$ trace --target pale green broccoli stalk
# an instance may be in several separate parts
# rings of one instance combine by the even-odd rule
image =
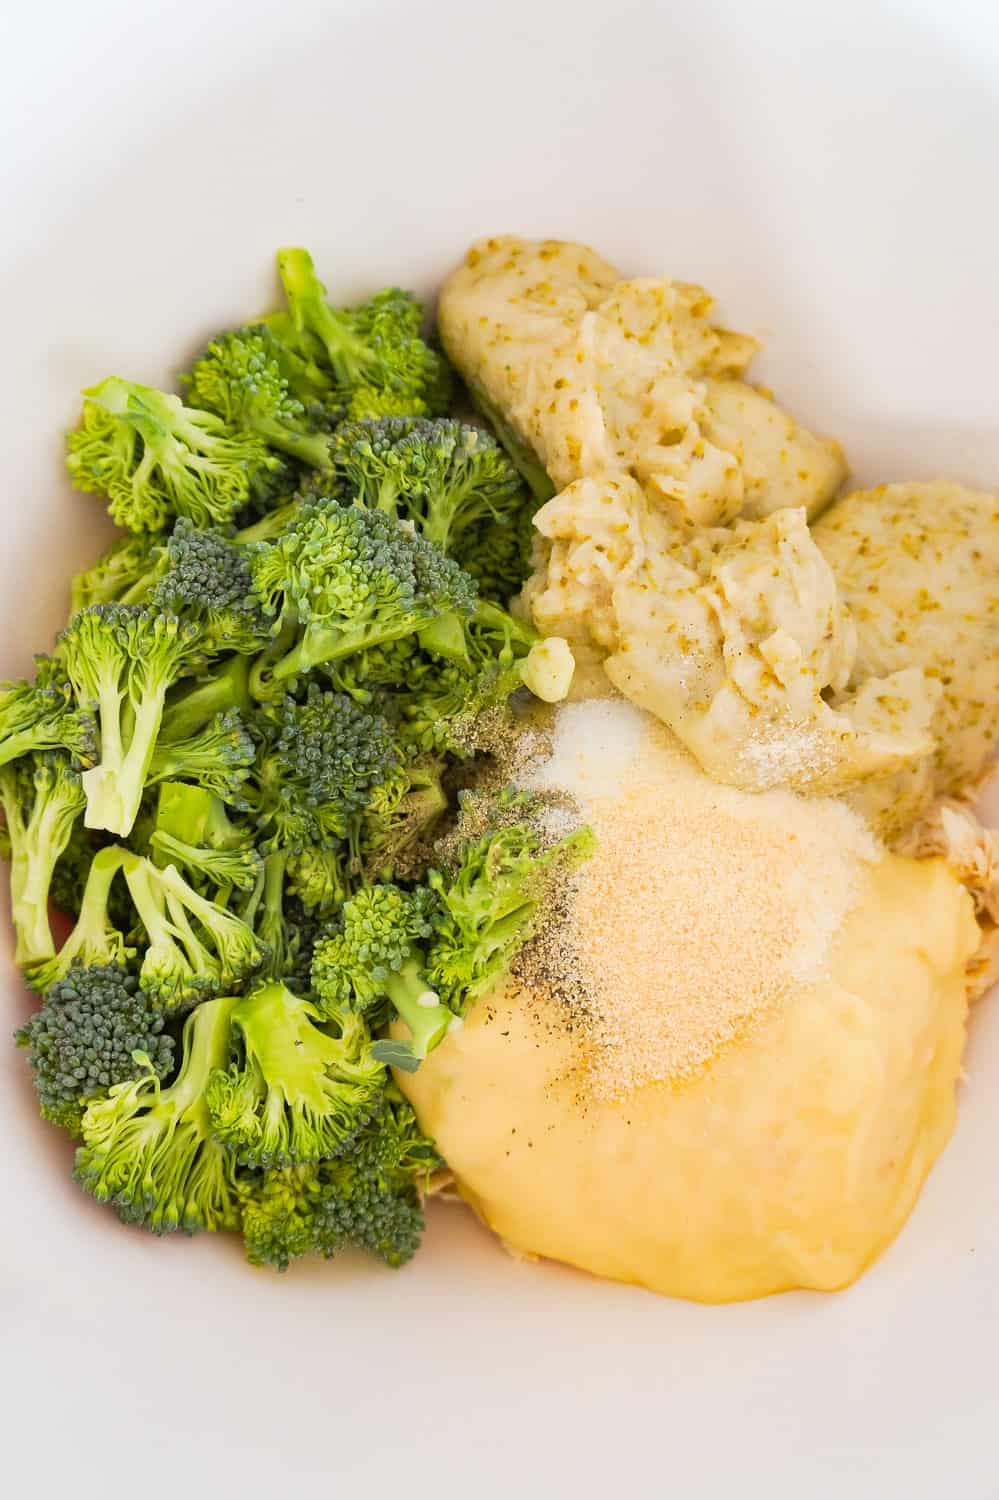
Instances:
[[[338,929],[315,945],[312,970],[313,984],[321,1007],[331,1015],[348,1009],[368,1016],[375,1027],[386,1017],[386,1001],[410,1030],[410,1040],[382,1040],[375,1044],[373,1056],[411,1072],[444,1037],[455,1017],[442,1003],[427,978],[425,944],[433,935],[434,902],[430,892],[421,886],[410,892],[390,883],[365,886],[343,905]]]
[[[75,1177],[99,1201],[111,1203],[124,1221],[143,1225],[154,1233],[233,1230],[239,1227],[235,1158],[215,1139],[205,1094],[214,1071],[227,1067],[231,1044],[231,1015],[237,1000],[224,996],[199,1005],[184,1023],[182,1060],[176,1080],[164,1089],[149,1058],[139,1078],[112,1086],[107,1097],[89,1103],[80,1125],[84,1143],[76,1154]]]
[[[109,604],[92,606],[80,612],[59,637],[60,655],[80,706],[96,705],[100,732],[101,757],[99,763],[82,774],[86,800],[85,826],[124,836],[129,834],[137,816],[155,749],[168,688],[199,659],[201,644],[197,627],[173,617],[137,607]]]
[[[336,662],[359,651],[410,636],[420,636],[422,644],[445,655],[452,651],[455,629],[462,648],[460,618],[470,615],[476,604],[475,586],[457,565],[424,539],[387,515],[327,499],[304,504],[293,526],[271,545],[254,549],[251,564],[255,594],[265,614],[281,622],[294,621],[302,630],[296,645],[271,667],[272,678],[279,684],[325,663]]]
[[[483,430],[449,418],[434,420],[387,418],[382,420],[343,424],[335,436],[335,463],[356,503],[411,521],[425,537],[446,552],[452,552],[466,532],[475,532],[489,521],[505,521],[512,529],[529,500],[519,474],[496,441]]]
[[[155,828],[149,839],[153,862],[162,867],[172,863],[186,870],[190,876],[205,878],[219,888],[252,890],[263,870],[263,860],[254,845],[253,831],[232,823],[221,799],[202,787],[167,781],[160,785]]]
[[[303,703],[288,697],[258,715],[252,726],[258,746],[256,769],[241,790],[242,802],[256,818],[262,849],[296,851],[342,839],[353,830],[374,789],[393,772],[398,760],[389,726],[383,718],[356,705],[348,696],[321,691],[312,683]]]
[[[77,965],[50,987],[42,1006],[16,1033],[16,1045],[27,1050],[42,1117],[79,1137],[84,1108],[96,1099],[106,1098],[112,1086],[141,1077],[147,1063],[135,1060],[139,1052],[160,1080],[171,1071],[175,1043],[164,1031],[164,1017],[153,1009],[132,975],[117,964]]]
[[[242,919],[252,928],[264,954],[259,973],[262,978],[283,979],[289,982],[298,975],[303,963],[301,926],[292,919],[288,911],[287,869],[291,855],[287,849],[275,849],[263,856],[263,868],[241,912]]]
[[[190,781],[227,802],[239,802],[242,788],[253,771],[256,755],[254,742],[237,711],[231,710],[217,715],[202,728],[185,739],[158,739],[148,765],[146,784],[152,786],[167,780]]]
[[[159,745],[170,744],[190,738],[221,714],[237,709],[244,718],[256,707],[249,690],[250,665],[244,656],[235,656],[213,665],[210,672],[171,691],[168,695],[162,718],[158,740]]]
[[[241,1164],[251,1167],[268,1167],[319,1160],[343,1152],[368,1122],[386,1083],[384,1069],[371,1058],[366,1031],[357,1023],[336,1037],[324,1025],[324,1018],[314,1004],[277,980],[258,987],[234,1005],[231,1019],[242,1043],[242,1061],[227,1070],[216,1069],[209,1083],[207,1100],[217,1138],[233,1151]]]
[[[33,684],[23,680],[0,684],[0,767],[35,752],[49,750],[64,750],[82,766],[92,766],[97,758],[97,726],[89,710],[74,705],[71,686],[52,662],[45,658],[39,660],[39,676]]]
[[[83,491],[106,495],[112,518],[128,531],[161,531],[175,515],[187,516],[198,526],[227,523],[252,498],[255,481],[280,462],[259,438],[250,432],[232,432],[216,414],[184,406],[179,397],[113,377],[86,391],[82,426],[69,435],[67,463],[76,486]]]
[[[222,334],[210,343],[184,380],[191,404],[217,413],[229,426],[247,430],[262,439],[266,444],[315,469],[330,466],[329,438],[314,425],[316,410],[314,403],[307,405],[293,391],[294,377],[308,385],[308,372],[292,352],[284,349],[269,327],[257,325]]]
[[[274,333],[306,361],[315,384],[315,370],[328,371],[328,381],[347,404],[349,416],[387,414],[382,406],[416,415],[444,412],[451,392],[447,364],[420,338],[422,307],[410,294],[389,288],[353,310],[333,310],[326,301],[326,289],[316,274],[311,256],[304,249],[291,248],[278,251],[278,268],[288,305],[288,316],[266,320]]]
[[[10,887],[11,913],[16,935],[15,962],[26,967],[52,959],[55,951],[49,916],[50,890],[56,863],[69,842],[73,828],[84,807],[85,798],[80,776],[66,755],[48,751],[7,765],[0,769],[0,808],[3,812],[11,868]]]
[[[162,870],[143,857],[126,852],[123,863],[126,882],[146,937],[140,972],[140,984],[164,1010],[179,1010],[208,996],[235,989],[261,964],[264,954],[249,926],[241,918],[195,891],[172,864]]]
[[[217,654],[232,652],[254,655],[265,647],[272,635],[272,627],[251,599],[252,581],[247,547],[218,528],[196,529],[187,518],[179,518],[165,547],[166,565],[149,599],[154,608],[197,622],[205,651]]]
[[[438,902],[434,936],[427,953],[427,978],[453,1012],[460,1016],[505,974],[513,958],[531,934],[552,873],[588,857],[595,843],[590,829],[581,828],[556,842],[544,842],[532,819],[532,805],[526,797],[513,797],[500,804],[493,816],[511,820],[464,845],[447,867],[429,872],[427,882]]]
[[[98,851],[91,860],[75,925],[57,954],[35,960],[25,967],[25,977],[33,988],[43,991],[66,978],[75,965],[95,966],[121,965],[134,956],[135,949],[127,945],[125,938],[112,921],[109,908],[114,882],[127,856],[125,850],[113,845]]]

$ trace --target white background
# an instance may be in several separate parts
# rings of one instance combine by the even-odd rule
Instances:
[[[141,380],[165,380],[205,335],[271,301],[273,248],[303,241],[342,296],[398,280],[429,289],[476,233],[507,230],[586,238],[627,269],[701,280],[718,294],[726,319],[769,340],[761,373],[803,418],[842,439],[861,481],[936,475],[999,483],[996,142],[999,138],[999,15],[992,1],[523,0],[361,4],[250,0],[41,0],[0,19],[2,366],[0,486],[6,564],[0,589],[0,673],[23,670],[66,612],[63,577],[101,550],[100,506],[63,482],[59,431],[75,419],[78,388],[114,370]],[[999,1494],[994,1422],[999,1313],[999,1023],[983,1010],[976,1016],[959,1130],[900,1242],[853,1292],[710,1310],[511,1261],[458,1209],[439,1208],[417,1263],[398,1276],[360,1263],[301,1266],[282,1279],[245,1268],[235,1244],[155,1240],[119,1228],[66,1181],[69,1152],[36,1118],[23,1057],[0,1050],[0,1486],[25,1497],[265,1496],[319,1483],[330,1496],[449,1495],[878,1497]],[[7,962],[3,1029],[12,1029],[27,1008]]]

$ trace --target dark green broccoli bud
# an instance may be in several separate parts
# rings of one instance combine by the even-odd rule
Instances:
[[[96,603],[142,603],[166,565],[165,539],[160,535],[143,533],[118,538],[95,563],[75,576],[71,588],[71,615]]]
[[[527,494],[518,473],[496,441],[483,430],[452,419],[424,420],[388,418],[377,421],[344,424],[335,434],[335,462],[356,502],[413,522],[422,534],[446,552],[451,552],[463,534],[479,529],[486,521],[502,521],[512,527],[527,503]]]
[[[234,538],[228,537],[219,529],[196,529],[187,518],[179,518],[166,545],[168,567],[151,594],[150,603],[156,609],[195,621],[201,631],[204,649],[209,652],[255,654],[269,641],[273,628],[251,598],[252,581],[247,550]]]
[[[385,1086],[385,1070],[372,1059],[366,1028],[353,1017],[336,1037],[325,1024],[322,1014],[308,998],[295,994],[280,981],[265,983],[237,1002],[232,1012],[233,1025],[242,1042],[242,1060],[225,1071],[218,1067],[210,1079],[206,1098],[217,1138],[233,1151],[243,1166],[266,1167],[320,1160],[346,1148],[368,1122]]]
[[[350,893],[350,883],[347,876],[343,850],[333,847],[306,846],[290,855],[287,866],[287,887],[308,911],[326,915],[340,905]],[[371,795],[374,802],[379,796],[382,788],[376,786]]]
[[[220,715],[234,709],[247,716],[255,706],[249,691],[249,664],[244,656],[234,656],[212,666],[211,670],[168,694],[157,743],[167,744],[190,738]]]
[[[161,867],[173,863],[186,870],[190,876],[205,878],[216,886],[244,890],[253,889],[263,870],[262,858],[255,848],[252,830],[238,826],[231,821],[220,798],[202,787],[167,781],[160,785],[155,825],[149,839],[153,860]]]
[[[99,1201],[111,1203],[126,1222],[141,1224],[155,1233],[232,1230],[239,1227],[235,1158],[214,1137],[204,1094],[214,1070],[227,1066],[231,1042],[230,1014],[237,1001],[227,996],[201,1003],[185,1021],[180,1071],[169,1087],[163,1088],[148,1058],[139,1078],[112,1086],[106,1099],[93,1100],[84,1112],[81,1128],[84,1143],[76,1155],[75,1177]]]
[[[68,466],[77,489],[107,496],[111,517],[131,532],[161,531],[175,515],[187,516],[200,527],[226,523],[251,499],[255,479],[280,463],[254,433],[230,431],[216,414],[184,406],[178,397],[113,377],[85,391],[83,425],[68,436]]]
[[[149,763],[146,781],[149,786],[168,780],[184,780],[192,782],[226,801],[239,802],[242,787],[251,773],[256,757],[255,744],[237,711],[231,710],[217,715],[201,729],[185,739],[158,740]]]
[[[86,797],[85,826],[127,837],[139,810],[160,728],[167,692],[174,682],[200,658],[201,642],[197,626],[141,607],[108,604],[92,606],[78,613],[59,637],[61,658],[80,707],[96,706],[100,731],[101,757],[99,763],[83,773]]]
[[[507,797],[491,814],[502,824],[478,838],[468,841],[443,868],[429,872],[427,883],[438,899],[435,933],[427,954],[427,976],[452,1011],[460,1016],[507,971],[513,958],[530,936],[549,879],[555,868],[563,869],[589,856],[593,847],[592,831],[584,827],[555,842],[543,840],[532,819],[533,804],[526,796]]]
[[[75,705],[70,684],[50,658],[39,658],[39,674],[33,684],[23,680],[0,684],[0,767],[36,751],[64,750],[82,766],[92,766],[97,758],[97,727],[92,713]]]
[[[320,1004],[326,1013],[337,1014],[345,1010],[368,1015],[374,1027],[384,1019],[386,1000],[410,1029],[411,1041],[378,1041],[372,1055],[410,1071],[443,1039],[455,1016],[441,1004],[426,975],[425,943],[432,937],[435,905],[431,892],[422,886],[410,891],[389,883],[364,886],[342,906],[339,927],[315,946],[311,978]]]
[[[252,727],[259,746],[254,777],[242,788],[242,799],[255,815],[264,849],[299,850],[346,837],[363,810],[371,793],[396,767],[396,752],[386,720],[357,706],[349,697],[322,691],[312,684],[303,703],[288,697],[257,715]]]
[[[175,1011],[206,997],[238,988],[260,964],[264,955],[250,927],[233,913],[195,891],[172,864],[161,870],[145,858],[125,851],[123,867],[129,891],[147,939],[140,970],[140,983],[161,1008]]]
[[[84,885],[76,923],[57,954],[34,960],[25,967],[25,977],[33,988],[44,991],[63,980],[75,965],[91,966],[122,965],[134,955],[134,948],[128,946],[112,915],[111,904],[116,878],[125,861],[127,851],[112,845],[93,853]]]
[[[49,916],[50,889],[57,861],[69,843],[73,827],[83,810],[85,799],[80,774],[74,770],[68,756],[49,751],[0,767],[0,808],[3,812],[11,864],[10,889],[11,911],[16,937],[15,962],[26,967],[53,958],[55,951]]]
[[[433,1172],[443,1165],[432,1142],[422,1135],[411,1110],[391,1087],[379,1112],[348,1152],[329,1161],[279,1167],[244,1178],[240,1188],[246,1256],[252,1264],[285,1270],[292,1260],[313,1253],[329,1258],[350,1245],[369,1251],[395,1268],[410,1259],[418,1247],[424,1224],[420,1196]]]
[[[303,249],[294,248],[278,251],[278,268],[288,304],[287,318],[267,320],[273,332],[307,361],[312,371],[327,370],[332,387],[348,401],[357,394],[363,406],[383,393],[406,403],[410,412],[417,415],[445,411],[450,394],[446,364],[421,338],[422,307],[412,296],[397,289],[387,289],[353,310],[333,310],[326,301],[326,288],[318,278],[310,255]]]
[[[143,1053],[156,1076],[162,1080],[172,1069],[174,1042],[164,1031],[164,1017],[153,1009],[133,978],[122,966],[109,965],[75,966],[49,989],[42,1007],[16,1032],[17,1045],[30,1051],[29,1060],[42,1116],[79,1137],[84,1108],[95,1099],[105,1098],[112,1086],[141,1077],[146,1065],[136,1062],[135,1053]]]
[[[267,444],[312,467],[327,467],[330,462],[328,438],[311,423],[322,407],[314,400],[307,405],[294,394],[292,384],[301,363],[291,351],[285,351],[270,329],[260,324],[225,333],[213,340],[184,379],[192,405],[216,412],[228,425],[253,432]]]
[[[255,593],[265,613],[280,620],[294,619],[303,629],[297,644],[272,667],[272,678],[279,683],[364,649],[417,635],[428,648],[444,655],[456,649],[451,638],[457,633],[457,650],[464,651],[460,618],[470,615],[476,604],[475,586],[454,562],[401,523],[378,512],[325,500],[304,504],[292,528],[270,545],[254,549],[251,565]]]

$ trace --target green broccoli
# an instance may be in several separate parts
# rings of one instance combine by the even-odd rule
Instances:
[[[35,683],[24,681],[0,683],[0,767],[34,752],[48,750],[65,750],[82,766],[92,766],[97,758],[97,727],[92,715],[87,709],[75,707],[70,684],[50,659],[41,658]]]
[[[334,389],[344,397],[353,416],[386,396],[413,415],[445,411],[450,393],[446,363],[420,338],[422,307],[408,294],[393,288],[382,291],[365,304],[350,310],[333,310],[326,301],[326,288],[318,278],[310,255],[303,249],[291,248],[278,251],[278,269],[288,304],[288,316],[268,319],[272,332],[305,359],[311,371],[327,370]]]
[[[3,812],[11,867],[10,886],[12,918],[16,935],[15,962],[25,968],[54,957],[55,950],[49,917],[50,890],[57,861],[68,845],[74,825],[84,808],[85,797],[80,775],[65,755],[50,751],[28,757],[0,768],[0,806]]]
[[[279,981],[270,981],[253,990],[233,1007],[232,1022],[242,1044],[242,1060],[228,1069],[216,1068],[208,1084],[207,1101],[215,1134],[246,1167],[267,1167],[319,1160],[343,1150],[367,1124],[385,1086],[385,1071],[371,1056],[366,1031],[358,1023],[345,1027],[334,1037],[317,1006]]]
[[[202,787],[166,781],[160,785],[155,827],[149,839],[153,861],[161,867],[171,863],[186,869],[190,876],[203,877],[217,887],[240,890],[253,889],[263,870],[263,861],[254,844],[253,832],[231,822],[221,798]]]
[[[287,866],[287,882],[289,891],[309,911],[327,914],[340,905],[349,896],[350,886],[345,866],[345,857],[342,848],[310,845],[289,854]],[[371,794],[372,801],[377,801],[381,787],[375,787]]]
[[[228,802],[238,802],[244,785],[252,772],[256,756],[254,741],[236,709],[215,715],[205,726],[185,739],[164,739],[161,733],[149,762],[145,785],[152,786],[167,780],[190,781]]]
[[[344,695],[323,692],[313,683],[303,703],[286,696],[271,708],[261,711],[253,722],[253,732],[259,746],[254,774],[241,790],[242,800],[256,818],[262,848],[296,851],[347,837],[362,812],[372,790],[394,771],[397,759],[389,726],[379,715],[366,711]]]
[[[185,406],[178,396],[112,377],[85,391],[83,424],[68,436],[68,466],[78,489],[107,496],[112,519],[131,532],[161,531],[174,515],[188,516],[198,525],[226,524],[252,498],[255,482],[281,463],[253,433],[231,431],[216,414]]]
[[[500,825],[462,844],[459,824],[456,855],[441,869],[431,871],[426,879],[438,902],[434,936],[428,949],[426,965],[428,980],[455,1014],[460,1016],[503,975],[531,932],[547,883],[556,867],[562,869],[589,856],[594,845],[590,829],[581,828],[555,842],[544,840],[534,822],[531,799],[521,795],[506,797],[489,815]]]
[[[447,809],[448,799],[442,785],[443,764],[439,759],[426,757],[400,765],[394,774],[371,792],[356,842],[358,861],[366,878],[390,881],[397,875],[410,879],[422,873],[430,854],[420,859],[417,852],[425,844],[434,826]],[[346,899],[347,891],[339,895],[340,902]]]
[[[424,1225],[420,1194],[442,1162],[432,1142],[420,1132],[414,1113],[391,1086],[379,1112],[348,1151],[330,1160],[279,1167],[245,1177],[240,1184],[244,1243],[250,1263],[285,1270],[293,1260],[312,1253],[330,1258],[351,1244],[369,1252],[396,1268],[407,1262],[417,1250]]]
[[[459,567],[431,544],[389,516],[327,499],[304,503],[294,525],[271,545],[254,548],[251,563],[255,593],[264,613],[282,622],[292,620],[303,628],[297,643],[270,669],[278,685],[321,664],[337,661],[366,648],[416,635],[427,648],[447,655],[457,630],[458,650],[464,649],[460,619],[471,614],[476,604],[475,586]]]
[[[319,402],[300,400],[294,386],[308,387],[308,372],[292,351],[284,349],[271,330],[262,324],[222,334],[212,341],[184,380],[192,405],[217,413],[230,427],[248,430],[271,447],[280,450],[301,463],[317,468],[330,466],[329,437],[315,427]]]
[[[412,1034],[409,1041],[383,1040],[375,1044],[373,1056],[413,1072],[425,1056],[440,1042],[456,1018],[441,1002],[426,976],[426,942],[433,936],[434,898],[424,886],[408,891],[388,882],[363,887],[342,906],[338,928],[315,945],[312,969],[313,984],[322,1009],[331,1014],[347,1010],[368,1016],[373,1029],[387,1020],[386,1001],[406,1024]]]
[[[71,615],[96,603],[141,603],[166,565],[164,539],[159,533],[139,533],[119,537],[95,563],[75,576],[71,586]]]
[[[259,966],[265,954],[248,925],[241,918],[195,891],[172,864],[160,869],[147,858],[125,851],[122,864],[128,889],[145,933],[139,982],[164,1010],[178,1010],[214,994],[235,989]]]
[[[214,1071],[227,1067],[231,1043],[231,1014],[237,1002],[233,997],[222,997],[201,1003],[184,1022],[182,1060],[176,1079],[164,1089],[148,1057],[140,1077],[111,1086],[107,1098],[91,1101],[84,1112],[81,1128],[84,1143],[76,1153],[75,1177],[98,1201],[111,1203],[126,1222],[141,1224],[155,1233],[232,1230],[240,1227],[235,1157],[214,1138],[205,1094]]]
[[[188,519],[181,516],[165,546],[167,565],[151,593],[150,602],[153,608],[197,622],[206,652],[256,654],[267,644],[273,630],[251,598],[252,583],[248,549],[239,543],[238,534],[230,538],[219,528],[196,529]]]
[[[152,1008],[133,976],[117,964],[82,966],[77,964],[48,990],[42,1007],[15,1033],[18,1046],[27,1049],[42,1116],[79,1137],[84,1110],[94,1099],[106,1098],[112,1086],[139,1078],[148,1065],[160,1080],[171,1071],[175,1043],[164,1031],[164,1016]],[[136,1053],[142,1053],[144,1062],[136,1062]]]
[[[212,664],[210,670],[170,691],[165,704],[158,739],[159,744],[169,744],[190,738],[220,715],[235,709],[245,718],[255,706],[249,690],[250,665],[245,657],[237,655]]]
[[[195,625],[139,607],[106,604],[91,606],[77,614],[59,637],[60,656],[81,708],[96,704],[100,729],[101,757],[99,763],[82,773],[86,800],[85,826],[124,836],[130,833],[142,799],[160,728],[167,692],[179,676],[191,668],[201,653],[200,633]]]
[[[58,952],[37,958],[25,966],[25,977],[33,988],[44,991],[65,979],[75,965],[95,966],[122,965],[134,955],[135,949],[129,946],[112,918],[110,905],[116,878],[127,857],[126,850],[111,844],[93,854],[83,888],[76,924]]]
[[[477,531],[486,521],[503,521],[513,528],[528,499],[520,476],[495,440],[480,428],[446,418],[435,420],[388,418],[376,421],[343,424],[335,436],[335,461],[356,503],[411,521],[425,537],[446,552],[453,552],[463,534]]]

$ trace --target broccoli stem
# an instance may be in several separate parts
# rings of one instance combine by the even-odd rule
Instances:
[[[55,950],[49,917],[49,895],[55,865],[69,841],[78,810],[54,796],[45,800],[40,812],[34,811],[23,831],[22,837],[12,839],[12,850],[10,886],[11,912],[16,934],[15,961],[18,965],[31,965],[53,958]]]
[[[130,742],[127,751],[122,750],[118,706],[120,696],[116,689],[114,696],[117,701],[109,716],[103,699],[100,704],[102,762],[81,774],[87,800],[84,819],[86,828],[108,831],[119,836],[127,836],[135,823],[156,745],[166,698],[167,682],[163,680],[147,687],[137,708],[132,707]]]
[[[292,320],[298,335],[310,334],[322,343],[337,381],[346,384],[354,383],[368,370],[377,364],[377,359],[365,344],[326,303],[326,289],[316,274],[311,255],[302,248],[286,248],[278,252],[277,261],[279,274],[288,302]]]
[[[59,956],[62,969],[66,970],[76,957],[85,953],[102,952],[108,947],[108,903],[113,882],[127,855],[127,851],[117,846],[110,846],[99,851],[92,860],[84,888],[76,923]],[[117,959],[122,957],[125,951],[123,947],[113,956]]]
[[[158,739],[161,745],[188,738],[204,727],[219,713],[233,708],[248,712],[251,706],[249,687],[250,665],[244,656],[235,656],[224,664],[205,682],[167,703],[163,713]]]
[[[418,638],[421,646],[430,653],[461,665],[467,664],[470,660],[464,622],[453,610],[440,614],[419,632]]]
[[[252,423],[253,429],[272,447],[282,451],[312,468],[322,469],[331,467],[330,447],[328,440],[320,434],[299,433],[277,421],[263,417],[255,417]]]
[[[385,984],[385,991],[394,1007],[411,1032],[411,1044],[414,1057],[422,1059],[441,1042],[454,1018],[452,1012],[440,1003],[434,991],[429,989],[424,972],[422,958],[415,954],[410,956],[398,971],[392,973]]]
[[[413,619],[405,619],[394,626],[361,626],[354,629],[345,629],[314,624],[307,626],[300,640],[286,655],[274,664],[271,675],[276,682],[283,682],[308,672],[317,665],[342,659],[370,647],[389,643],[415,633]]]

